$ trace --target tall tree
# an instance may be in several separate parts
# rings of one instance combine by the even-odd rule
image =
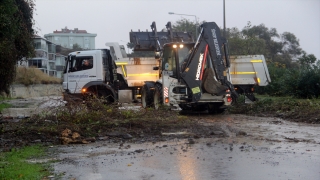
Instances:
[[[79,51],[83,50],[81,46],[79,44],[75,43],[74,45],[73,43],[73,48],[71,48],[75,51]]]
[[[302,58],[301,56],[298,60],[300,65],[301,64],[303,66],[311,67],[313,63],[314,64],[317,60],[317,58],[312,54],[306,54],[306,52],[303,52]]]
[[[183,18],[179,20],[174,23],[173,23],[172,27],[173,31],[186,32],[192,32],[194,40],[195,39],[197,38],[196,35],[196,28],[199,28],[200,25],[206,21],[203,21],[198,24],[196,24],[196,22],[191,21],[185,18]]]
[[[264,54],[268,59],[272,59],[274,54],[277,54],[280,50],[281,52],[281,47],[278,46],[282,44],[279,44],[272,39],[279,38],[279,34],[278,34],[276,29],[274,28],[269,29],[263,24],[261,24],[257,26],[251,26],[251,24],[252,23],[248,22],[247,26],[244,27],[242,31],[243,36],[244,34],[245,39],[259,39],[265,42],[264,45],[265,43],[266,52],[265,50]]]
[[[293,60],[297,60],[302,53],[302,49],[300,47],[299,41],[295,35],[289,32],[284,32],[281,36],[283,46],[282,48],[282,52],[290,55],[290,56]]]
[[[15,76],[15,69],[17,61],[22,59],[24,57],[30,57],[33,55],[34,51],[32,38],[35,33],[33,26],[34,22],[33,18],[34,4],[33,0],[1,0],[0,3],[0,61],[0,93],[4,92],[8,94],[10,85],[13,81]]]

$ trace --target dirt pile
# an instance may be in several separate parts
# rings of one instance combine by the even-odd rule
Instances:
[[[62,144],[64,145],[69,144],[88,144],[90,142],[94,142],[97,140],[93,137],[94,138],[84,138],[77,132],[73,132],[69,129],[66,129],[61,132],[61,134],[60,139]]]
[[[7,150],[13,147],[27,145],[35,143],[54,144],[85,143],[93,141],[152,141],[161,141],[173,138],[190,138],[213,137],[225,137],[229,135],[225,130],[214,124],[207,124],[203,122],[207,119],[218,115],[210,115],[206,112],[185,112],[169,110],[164,107],[157,111],[152,109],[143,109],[139,104],[131,105],[115,104],[117,105],[105,105],[98,101],[92,101],[91,103],[85,104],[80,103],[76,104],[70,104],[66,106],[62,103],[58,106],[42,106],[50,103],[41,103],[42,109],[40,113],[31,116],[5,118],[0,120],[0,142],[1,150]],[[315,104],[303,109],[295,103],[291,105],[286,102],[279,104],[265,100],[252,104],[238,104],[224,112],[225,115],[232,114],[244,114],[256,116],[271,117],[278,117],[289,120],[299,122],[320,123],[320,117]],[[237,135],[246,135],[246,132],[241,132]],[[303,106],[307,104],[300,104]]]

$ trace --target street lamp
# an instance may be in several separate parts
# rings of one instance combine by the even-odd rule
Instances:
[[[169,12],[170,15],[176,15],[189,16],[194,16],[195,17],[196,29],[196,39],[198,35],[198,31],[197,28],[198,30],[197,24],[198,26],[197,16],[195,15],[184,14],[180,14],[172,12]]]

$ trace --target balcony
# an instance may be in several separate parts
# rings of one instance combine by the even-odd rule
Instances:
[[[49,58],[47,59],[52,60],[56,60],[56,55],[54,54],[50,54],[49,52]]]
[[[48,57],[47,56],[47,52],[43,50],[39,49],[38,49],[36,50],[35,51],[35,57],[40,58],[42,58],[47,59]]]

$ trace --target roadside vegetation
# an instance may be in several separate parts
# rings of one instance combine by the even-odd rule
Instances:
[[[256,92],[260,94],[266,94],[270,96],[279,97],[288,97],[302,99],[315,99],[319,98],[320,92],[320,61],[316,61],[316,59],[313,56],[309,57],[303,57],[298,60],[300,64],[298,68],[286,68],[285,64],[275,63],[269,63],[268,67],[272,83],[265,87],[257,87]],[[305,61],[310,61],[312,62],[305,63]]]
[[[0,152],[0,179],[4,180],[23,179],[42,179],[49,174],[49,170],[47,168],[48,166],[44,164],[36,163],[31,163],[27,161],[31,159],[32,158],[37,158],[41,157],[46,154],[45,153],[45,148],[39,145],[35,145],[33,146],[29,146],[18,149],[15,148],[10,151],[12,152],[5,152],[7,153]]]
[[[0,113],[3,109],[8,108],[12,107],[11,106],[11,105],[7,103],[2,103],[1,101],[0,106]]]
[[[33,67],[25,68],[27,67],[17,67],[17,71],[14,83],[21,84],[28,86],[34,84],[59,84],[63,81],[59,78],[55,78],[57,77],[50,76],[41,71],[40,69]]]
[[[234,114],[243,114],[255,116],[273,117],[277,117],[291,121],[300,122],[311,123],[315,123],[320,124],[320,99],[312,98],[314,99],[301,99],[289,97],[290,96],[284,97],[278,97],[263,95],[257,95],[258,101],[251,103],[247,103],[249,104],[244,103],[244,97],[241,97],[237,103],[227,110],[228,112]]]

